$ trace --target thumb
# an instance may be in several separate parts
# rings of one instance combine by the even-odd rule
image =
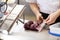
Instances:
[[[37,19],[38,24],[39,23],[42,23],[43,21],[43,17],[41,16],[40,15]]]
[[[49,15],[45,21],[48,25],[48,22],[50,18]]]
[[[39,16],[39,20],[43,20],[43,19],[42,15],[40,18]]]
[[[35,17],[38,19],[36,20],[43,20],[43,18],[44,17],[40,16]]]
[[[46,21],[48,21],[50,17],[48,16],[46,19]]]

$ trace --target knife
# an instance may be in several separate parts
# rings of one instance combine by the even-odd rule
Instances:
[[[44,22],[39,25],[40,26],[39,31],[40,33],[47,24]]]

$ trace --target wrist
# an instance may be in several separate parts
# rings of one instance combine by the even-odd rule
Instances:
[[[60,9],[55,12],[57,18],[58,17],[60,16],[60,15]]]
[[[60,16],[60,12],[57,12],[58,18]]]
[[[60,9],[57,13],[58,16],[60,16]]]
[[[60,16],[60,8],[57,13],[58,13],[58,16]]]
[[[42,14],[41,13],[37,13],[36,16],[37,17],[38,16],[42,16]]]

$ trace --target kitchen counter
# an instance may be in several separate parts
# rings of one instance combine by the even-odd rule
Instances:
[[[58,38],[53,36],[52,36],[48,34],[48,30],[44,30],[41,32],[28,31],[24,30],[23,25],[22,23],[18,22],[18,25],[15,23],[11,31],[13,32],[9,35],[1,34],[0,33],[0,37],[5,40],[56,40]]]

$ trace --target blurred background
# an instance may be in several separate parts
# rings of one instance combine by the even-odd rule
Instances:
[[[30,8],[27,2],[25,1],[27,0],[8,0],[8,4],[16,4],[14,3],[24,5],[26,6],[26,8],[23,13],[24,15],[25,13],[25,19],[30,20],[34,20],[32,21],[36,20],[36,18],[34,14]],[[1,0],[5,2],[7,0]],[[22,17],[21,16],[21,18],[22,18]]]
[[[34,20],[32,21],[36,20],[36,18],[34,14],[30,8],[27,2],[25,1],[27,0],[19,0],[19,2],[16,0],[16,3],[23,4],[27,7],[26,8],[24,12],[22,13],[26,14],[25,17],[25,18],[29,20]]]

